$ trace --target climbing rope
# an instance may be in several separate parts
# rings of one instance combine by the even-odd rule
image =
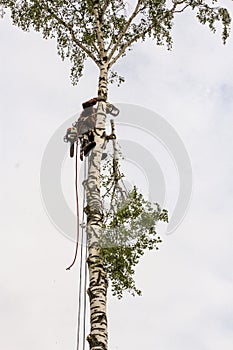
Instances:
[[[75,263],[77,257],[78,251],[79,232],[79,207],[78,190],[78,142],[76,142],[76,150],[75,167],[75,187],[76,205],[76,213],[77,225],[76,227],[77,231],[76,244],[75,255],[73,261],[70,266],[66,268],[66,270],[70,270],[71,268]]]
[[[87,236],[84,231],[84,209],[86,198],[85,192],[85,188],[84,187],[83,196],[83,212],[82,219],[81,242],[80,264],[79,271],[79,289],[78,306],[78,310],[77,333],[77,350],[81,348],[80,344],[81,342],[81,337],[82,335],[82,349],[85,350],[86,325],[86,306],[87,302],[86,302],[87,276],[88,269],[87,268]],[[84,166],[84,180],[86,180],[87,174],[87,160],[85,157]],[[83,309],[83,321],[82,330],[81,327],[81,321],[82,307]],[[84,273],[84,280],[82,284],[83,268],[83,264],[85,264]]]
[[[79,228],[80,224],[79,215],[79,207],[78,184],[78,142],[76,142],[75,172],[75,186],[76,208],[76,218],[77,222],[76,229],[77,230],[76,237],[76,245],[74,258],[70,266],[65,269],[70,270],[75,263],[78,257],[79,243],[79,239],[81,238],[80,246],[79,276],[78,297],[77,334],[77,344],[76,349],[79,350],[81,349],[81,339],[82,341],[82,349],[85,350],[85,344],[86,322],[86,304],[87,274],[88,272],[86,260],[87,260],[87,235],[83,232],[85,231],[84,224],[84,210],[86,198],[85,188],[83,188],[82,218],[81,233]],[[85,158],[84,163],[84,181],[87,177],[87,158]],[[82,308],[83,310],[83,323],[81,328],[81,322]],[[83,268],[83,264],[85,264],[85,268]],[[84,273],[84,281],[83,278],[83,271]]]
[[[78,303],[78,307],[77,330],[77,344],[76,349],[79,350],[81,347],[81,340],[82,342],[82,349],[85,350],[86,323],[86,300],[87,278],[87,261],[86,263],[87,257],[87,236],[84,231],[84,208],[86,199],[85,188],[83,190],[83,203],[82,207],[83,211],[82,216],[81,241],[81,246],[79,272],[79,282]],[[84,163],[84,181],[87,177],[87,158],[85,158]],[[83,310],[83,324],[81,328],[81,322],[82,308]],[[84,282],[83,279],[83,264],[85,264],[84,273]]]

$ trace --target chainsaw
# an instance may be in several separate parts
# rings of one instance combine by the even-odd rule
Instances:
[[[64,142],[66,142],[66,143],[70,142],[70,157],[72,158],[74,155],[74,144],[78,139],[78,121],[75,121],[72,125],[72,127],[67,129],[66,135],[64,137]],[[118,116],[119,112],[120,112],[118,108],[108,102],[106,104],[106,113],[111,115],[115,117]],[[93,106],[98,102],[98,98],[93,98],[83,103],[82,106],[84,110]]]

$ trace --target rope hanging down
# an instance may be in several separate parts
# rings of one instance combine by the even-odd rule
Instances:
[[[85,191],[85,187],[83,190],[82,218],[81,238],[79,228],[80,224],[79,215],[79,207],[78,184],[78,142],[76,142],[75,172],[75,185],[76,207],[76,215],[77,223],[76,230],[77,228],[76,242],[75,255],[73,260],[70,266],[65,270],[70,270],[76,262],[78,256],[79,242],[80,237],[81,239],[80,255],[79,274],[78,299],[77,331],[77,350],[81,349],[81,340],[82,342],[82,350],[85,350],[86,321],[86,300],[87,278],[87,272],[88,272],[86,260],[87,260],[87,237],[84,231],[84,210],[86,198]],[[87,177],[87,160],[85,157],[84,166],[84,181]],[[81,328],[81,322],[82,308],[83,310],[83,323]],[[84,282],[83,279],[83,266],[85,263],[84,272]]]
[[[78,142],[76,142],[76,150],[75,167],[75,187],[76,205],[76,210],[77,228],[76,246],[75,253],[75,255],[73,261],[70,266],[66,268],[66,270],[70,270],[71,268],[75,263],[77,257],[78,251],[79,232],[79,207],[78,190]]]
[[[80,265],[79,270],[79,285],[78,308],[77,331],[77,345],[76,349],[78,350],[81,349],[81,336],[82,338],[82,349],[85,350],[86,323],[86,300],[87,278],[87,261],[86,263],[87,257],[87,237],[85,233],[84,232],[84,210],[83,211],[82,218],[81,241]],[[84,180],[86,179],[87,175],[87,161],[85,158],[84,167]],[[85,193],[85,189],[84,187],[83,196],[83,207],[84,209],[86,199]],[[83,324],[81,329],[81,327],[81,314],[83,314]],[[83,265],[85,266],[84,271],[84,281],[82,281],[83,271]]]

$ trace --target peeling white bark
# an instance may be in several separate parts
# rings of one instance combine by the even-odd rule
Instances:
[[[99,84],[98,93],[98,97],[104,101],[98,102],[96,130],[95,139],[96,145],[92,152],[89,162],[89,168],[88,179],[86,184],[87,198],[87,206],[85,209],[87,216],[88,253],[88,257],[87,261],[89,269],[89,287],[87,292],[90,300],[90,313],[91,331],[87,338],[91,350],[107,350],[108,346],[108,337],[107,324],[106,305],[107,291],[108,283],[106,273],[101,262],[99,246],[99,240],[102,230],[103,216],[102,203],[100,195],[100,167],[104,144],[105,140],[104,136],[105,130],[106,108],[107,90],[107,77],[108,73],[107,64],[102,64],[100,70]]]
[[[99,15],[99,8],[100,6],[99,1],[96,0],[94,3],[93,9],[93,13],[94,13],[97,36],[98,44],[100,52],[100,62],[103,62],[104,60],[105,53],[105,49],[103,35],[101,27],[101,23]]]

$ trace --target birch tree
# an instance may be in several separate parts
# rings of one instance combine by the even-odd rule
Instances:
[[[96,145],[91,154],[87,185],[87,206],[85,210],[87,217],[88,250],[89,284],[88,292],[90,300],[91,329],[88,339],[91,350],[107,350],[108,344],[106,305],[108,278],[107,271],[110,267],[110,275],[117,284],[117,274],[106,262],[112,261],[107,252],[103,258],[99,243],[103,227],[104,215],[100,193],[101,179],[101,161],[105,140],[106,103],[109,99],[108,92],[108,84],[116,79],[123,80],[114,69],[114,65],[130,51],[135,43],[145,41],[148,37],[155,41],[155,45],[165,45],[169,51],[172,47],[172,38],[171,33],[176,15],[183,13],[187,9],[192,10],[198,21],[202,24],[207,24],[211,31],[215,32],[217,23],[222,22],[222,39],[224,44],[229,34],[231,20],[228,10],[222,7],[218,0],[209,1],[201,0],[139,0],[135,1],[111,0],[0,0],[0,12],[3,17],[6,11],[11,17],[12,23],[25,31],[35,30],[41,33],[44,39],[53,39],[57,41],[57,51],[62,60],[69,59],[71,63],[71,71],[70,76],[73,84],[77,84],[80,77],[82,76],[86,59],[92,60],[99,70],[97,89],[98,103],[96,133],[95,137]],[[136,199],[141,201],[135,192],[134,198],[137,203]],[[121,290],[122,286],[118,285],[115,290]]]

